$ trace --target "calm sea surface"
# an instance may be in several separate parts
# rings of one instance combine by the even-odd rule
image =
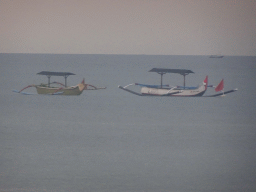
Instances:
[[[123,191],[140,192],[144,191],[197,192],[213,192],[256,191],[256,138],[256,91],[255,87],[256,77],[256,57],[225,57],[221,59],[211,59],[207,56],[169,56],[125,55],[71,55],[37,54],[0,54],[0,78],[1,82],[0,101],[0,191],[44,191],[59,192],[72,191],[76,192],[85,191],[95,191],[99,192],[110,191]],[[152,67],[167,68],[190,69],[196,73],[186,76],[186,85],[191,86],[196,86],[204,80],[205,76],[209,75],[209,84],[216,85],[224,78],[225,90],[237,88],[240,90],[220,98],[206,98],[140,97],[118,89],[118,85],[124,86],[130,83],[160,84],[160,75],[148,72]],[[85,82],[97,86],[106,86],[107,90],[85,91],[79,96],[59,96],[25,95],[14,93],[12,89],[19,90],[28,85],[34,84],[47,83],[47,77],[35,74],[41,71],[50,71],[71,72],[77,75],[68,77],[68,85],[75,85],[79,83],[85,78]],[[177,74],[165,74],[163,83],[174,85],[182,85],[183,77]],[[64,77],[52,77],[52,81],[64,82]],[[29,88],[25,92],[36,93],[35,88]],[[209,89],[205,95],[214,94],[214,89]]]

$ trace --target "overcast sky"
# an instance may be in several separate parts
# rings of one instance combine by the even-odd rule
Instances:
[[[125,54],[170,55],[211,55],[211,54],[256,56],[256,1],[254,0],[0,0],[0,53],[41,53],[86,54]]]

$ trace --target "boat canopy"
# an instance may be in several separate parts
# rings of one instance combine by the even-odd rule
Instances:
[[[48,78],[48,87],[50,87],[50,77],[53,76],[63,76],[65,79],[65,87],[67,87],[67,77],[70,75],[75,75],[75,74],[68,72],[54,72],[46,71],[42,71],[36,74],[41,75],[46,75]]]
[[[158,68],[154,68],[149,71],[150,72],[165,73],[178,73],[182,75],[186,75],[190,73],[194,73],[193,71],[184,69],[172,69]]]
[[[195,73],[193,71],[185,69],[172,69],[158,68],[154,68],[149,71],[150,72],[155,72],[161,75],[161,89],[162,87],[162,80],[163,82],[162,78],[163,74],[170,73],[177,73],[181,75],[183,75],[184,79],[183,87],[184,86],[185,88],[185,76],[191,73]]]
[[[75,75],[75,74],[68,72],[54,72],[46,71],[42,71],[36,74],[40,75],[53,76],[64,76]]]

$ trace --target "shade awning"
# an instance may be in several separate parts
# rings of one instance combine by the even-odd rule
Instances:
[[[185,69],[172,69],[158,68],[154,68],[149,71],[150,72],[165,73],[177,73],[182,75],[186,75],[190,73],[194,73],[193,71]]]
[[[46,71],[42,71],[36,74],[40,75],[53,76],[65,76],[63,77],[71,75],[75,75],[75,74],[68,72],[54,72]]]

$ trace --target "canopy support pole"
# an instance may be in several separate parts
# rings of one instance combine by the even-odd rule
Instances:
[[[185,77],[186,75],[184,73],[183,77],[184,75],[184,89],[185,87]]]
[[[163,74],[166,74],[162,72],[159,72],[161,73],[157,73],[161,75],[161,87],[162,89],[163,79]]]
[[[67,87],[67,76],[64,76],[65,80],[65,87]]]
[[[48,80],[48,87],[50,87],[50,77],[52,76],[48,75],[47,74]]]
[[[190,73],[183,73],[180,75],[183,75],[184,79],[184,83],[183,84],[185,89],[185,84],[186,86],[185,81],[185,76],[189,74]]]
[[[161,87],[162,89],[162,85],[163,73],[161,73]]]
[[[64,76],[65,80],[65,87],[67,87],[67,77],[70,75],[66,75]]]

